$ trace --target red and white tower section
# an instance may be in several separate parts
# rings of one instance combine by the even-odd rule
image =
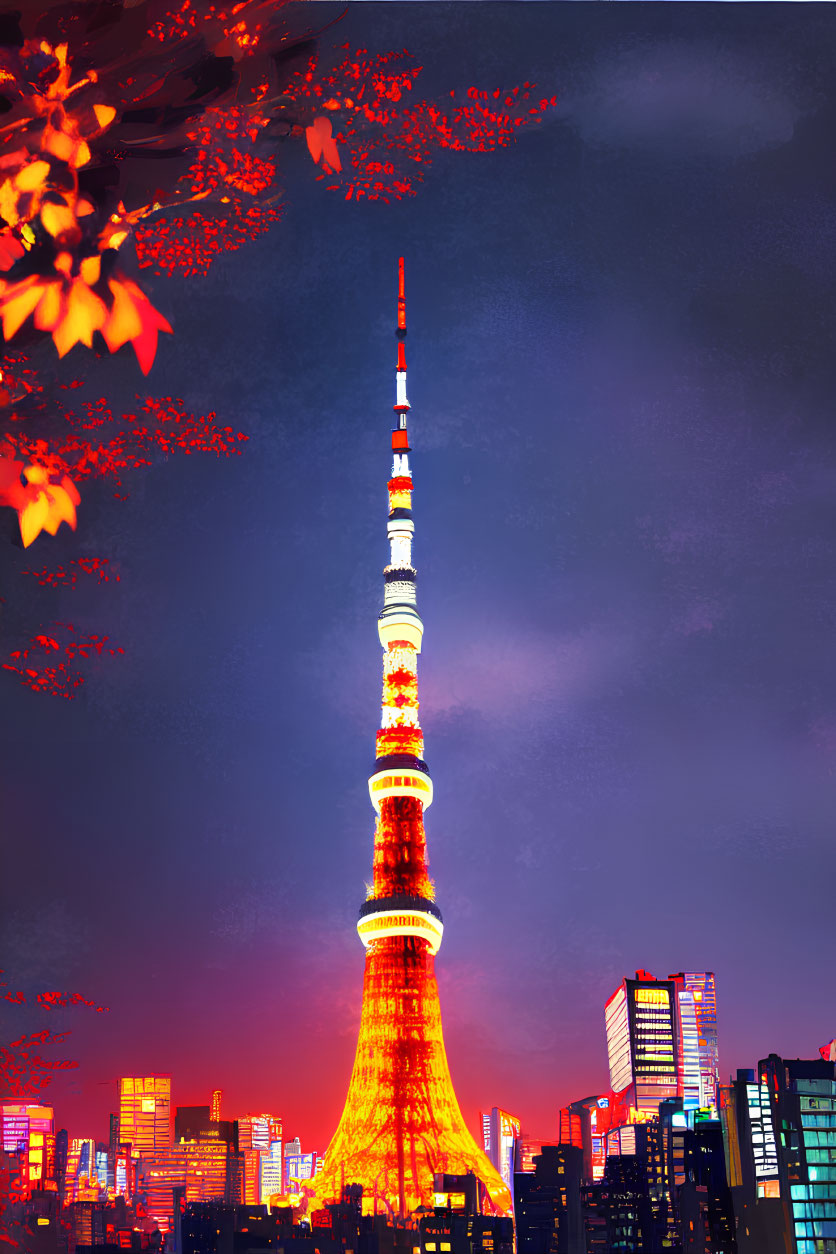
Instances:
[[[376,623],[383,652],[382,713],[369,789],[376,815],[372,888],[361,908],[357,928],[366,953],[362,1011],[356,1054],[343,1114],[325,1156],[325,1164],[307,1191],[318,1204],[339,1200],[345,1185],[363,1185],[363,1211],[405,1217],[420,1207],[433,1205],[433,1175],[474,1173],[483,1181],[493,1210],[508,1211],[511,1203],[509,1189],[465,1125],[453,1088],[444,1045],[434,961],[442,940],[443,925],[428,870],[423,814],[434,798],[432,782],[424,757],[424,742],[419,720],[418,662],[424,625],[418,611],[412,551],[414,532],[408,418],[404,268],[400,259],[398,281],[396,396],[387,528],[390,560],[384,570],[384,602]]]
[[[395,411],[398,423],[392,434],[392,473],[388,483],[389,512],[387,526],[391,560],[384,570],[384,606],[378,618],[378,635],[384,651],[381,726],[377,734],[375,768],[369,780],[370,798],[378,814],[388,798],[412,798],[426,808],[432,803],[433,784],[423,756],[424,744],[419,718],[417,665],[423,637],[423,623],[417,609],[416,570],[412,564],[413,516],[407,421],[410,407],[406,390],[404,270],[402,258],[399,264],[398,343]],[[427,941],[433,955],[439,950],[443,931],[442,913],[428,896],[402,894],[369,900],[362,906],[357,930],[364,945],[386,936],[419,936]]]

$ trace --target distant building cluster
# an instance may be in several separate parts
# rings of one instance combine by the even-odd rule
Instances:
[[[182,1214],[192,1205],[205,1204],[250,1208],[297,1201],[302,1183],[314,1175],[321,1160],[317,1152],[303,1152],[299,1137],[283,1141],[282,1120],[272,1113],[249,1114],[230,1121],[221,1118],[222,1090],[213,1091],[210,1105],[171,1107],[171,1076],[162,1075],[122,1077],[117,1082],[119,1111],[111,1115],[108,1144],[89,1138],[70,1138],[66,1130],[55,1131],[53,1107],[21,1101],[0,1103],[2,1122],[2,1155],[0,1159],[0,1199],[9,1200],[0,1220],[0,1235],[8,1235],[34,1254],[69,1254],[91,1248],[163,1250],[180,1253],[174,1237]]]
[[[497,1215],[484,1185],[475,1174],[434,1176],[432,1206],[420,1206],[405,1220],[391,1213],[364,1214],[362,1185],[346,1181],[339,1200],[309,1209],[304,1187],[323,1166],[322,1156],[283,1136],[281,1118],[268,1112],[222,1119],[222,1090],[215,1090],[208,1105],[172,1107],[170,1075],[122,1077],[107,1144],[55,1130],[53,1107],[22,1101],[3,1101],[0,1200],[7,1201],[0,1232],[27,1254],[108,1254],[120,1250],[146,1250],[166,1254],[399,1254],[780,1254],[836,1254],[836,1047],[825,1048],[815,1060],[784,1060],[773,1054],[723,1085],[720,1080],[714,974],[683,972],[661,980],[642,970],[620,984],[604,1007],[610,1086],[554,1112],[550,1138],[528,1136],[517,1117],[496,1106],[480,1117],[483,1151],[515,1197],[513,1219]]]
[[[519,1120],[499,1107],[481,1117],[485,1151],[506,1180],[512,1165],[517,1254],[825,1254],[836,1254],[836,1048],[829,1046],[812,1060],[784,1060],[773,1054],[725,1085],[720,1081],[715,980],[712,972],[684,972],[660,980],[641,970],[634,979],[624,979],[606,1003],[604,1016],[609,1067],[609,1087],[561,1108],[550,1140],[522,1134]]]

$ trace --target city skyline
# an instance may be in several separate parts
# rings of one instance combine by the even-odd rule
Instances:
[[[223,1108],[223,1091],[216,1089],[202,1106],[174,1105],[170,1075],[121,1077],[107,1143],[58,1130],[51,1105],[0,1102],[0,1197],[12,1196],[4,1235],[23,1237],[26,1252],[52,1254],[65,1232],[71,1248],[107,1239],[109,1248],[156,1248],[161,1239],[174,1254],[209,1254],[254,1231],[304,1244],[334,1239],[341,1226],[406,1246],[420,1239],[420,1254],[435,1254],[439,1235],[449,1240],[451,1254],[478,1254],[510,1241],[512,1221],[523,1254],[556,1247],[567,1254],[609,1254],[629,1239],[637,1252],[673,1248],[684,1254],[827,1254],[836,1235],[836,1072],[832,1057],[836,1041],[811,1060],[785,1060],[772,1053],[723,1084],[718,1077],[715,981],[712,972],[679,973],[660,980],[641,969],[608,999],[605,1015],[612,1088],[572,1102],[560,1112],[557,1140],[526,1136],[516,1115],[497,1107],[480,1117],[485,1154],[514,1195],[513,1219],[500,1217],[474,1174],[434,1174],[429,1206],[379,1212],[377,1187],[372,1208],[366,1211],[364,1184],[355,1179],[329,1202],[323,1194],[322,1155],[289,1135],[278,1113],[236,1114]]]
[[[451,48],[437,49],[437,20],[408,5],[377,14],[376,45],[412,46],[434,84],[533,78],[546,92],[562,83],[562,112],[507,151],[432,171],[414,201],[346,209],[299,167],[284,224],[293,260],[268,236],[218,264],[195,293],[154,278],[154,300],[172,311],[177,335],[160,348],[152,388],[214,409],[251,436],[235,463],[171,462],[148,475],[117,520],[104,490],[88,492],[77,532],[44,539],[49,561],[108,548],[122,573],[117,598],[81,589],[51,593],[51,616],[107,627],[127,655],[98,668],[78,701],[62,703],[9,686],[8,821],[19,837],[7,856],[4,962],[12,988],[75,988],[111,1007],[107,1015],[54,1014],[81,1066],[46,1092],[75,1128],[90,1110],[104,1138],[110,1086],[118,1075],[177,1074],[185,1106],[223,1086],[233,1110],[277,1109],[322,1149],[338,1114],[357,1030],[362,967],[351,927],[370,838],[365,787],[378,655],[367,624],[376,606],[381,422],[391,402],[388,315],[393,260],[407,254],[421,420],[422,595],[434,642],[422,682],[440,816],[429,815],[434,875],[452,916],[439,973],[451,1070],[471,1132],[479,1111],[500,1104],[545,1138],[563,1105],[602,1084],[607,1065],[602,1006],[620,980],[638,969],[716,972],[723,1077],[771,1051],[810,1059],[835,1030],[822,994],[829,968],[820,932],[832,862],[834,699],[830,670],[832,312],[822,279],[833,250],[820,205],[834,190],[821,162],[833,106],[829,12],[769,12],[750,48],[751,24],[734,9],[651,12],[608,11],[593,30],[582,12],[444,13]],[[649,121],[643,82],[662,100],[684,64],[679,136]],[[99,361],[103,388],[131,397],[138,383],[123,361]],[[352,9],[343,37],[370,42],[372,17]],[[33,916],[17,887],[32,881],[31,848],[40,850]],[[717,88],[732,120],[716,121]]]

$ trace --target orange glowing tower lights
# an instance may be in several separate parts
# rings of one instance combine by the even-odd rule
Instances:
[[[400,258],[397,312],[396,425],[392,433],[393,467],[388,484],[390,564],[385,567],[384,605],[377,622],[383,653],[382,721],[377,735],[375,767],[368,784],[376,816],[372,891],[360,910],[358,932],[366,951],[361,1021],[353,1071],[341,1120],[325,1155],[325,1164],[308,1189],[319,1204],[339,1199],[346,1184],[363,1185],[363,1209],[404,1219],[419,1206],[432,1206],[433,1175],[475,1173],[485,1184],[492,1208],[500,1212],[511,1209],[510,1190],[466,1127],[455,1095],[445,1051],[434,962],[444,929],[428,870],[423,815],[434,797],[418,715],[417,654],[422,650],[423,624],[416,605],[416,572],[412,564],[412,487],[407,429],[404,264]]]

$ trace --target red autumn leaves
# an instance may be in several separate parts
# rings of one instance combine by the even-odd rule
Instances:
[[[0,156],[0,217],[0,269],[9,277],[0,279],[0,317],[6,342],[13,338],[31,316],[36,328],[50,334],[62,358],[77,342],[92,347],[94,333],[100,331],[111,353],[131,341],[143,373],[148,373],[154,359],[159,331],[172,330],[137,285],[113,267],[115,255],[137,215],[126,214],[123,206],[99,229],[94,202],[80,191],[79,171],[91,161],[90,141],[102,135],[113,123],[117,110],[104,102],[90,102],[83,91],[96,83],[95,72],[74,79],[65,44],[32,43],[22,49],[21,65],[52,57],[54,73],[30,98],[31,123],[22,146],[14,147],[10,138]],[[37,271],[33,272],[28,253],[38,257]]]

